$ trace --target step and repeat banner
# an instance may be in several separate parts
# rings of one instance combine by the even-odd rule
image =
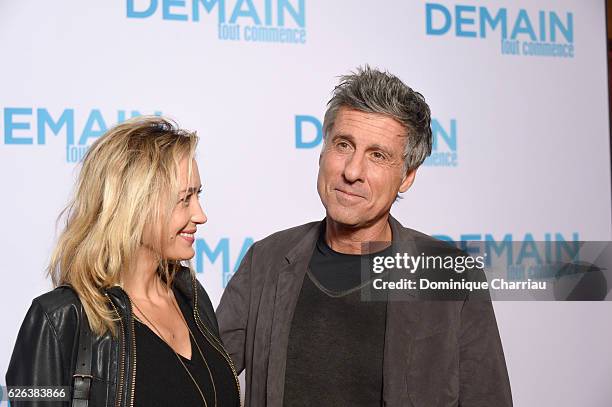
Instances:
[[[197,155],[203,182],[202,204],[210,220],[198,230],[193,265],[215,304],[250,244],[276,231],[325,216],[315,188],[325,106],[339,77],[365,64],[390,71],[424,95],[432,110],[433,154],[417,172],[415,184],[392,209],[392,214],[408,227],[448,239],[465,240],[560,241],[611,240],[610,145],[607,88],[605,1],[601,0],[448,1],[252,0],[108,0],[39,2],[1,0],[0,5],[0,41],[2,56],[0,83],[0,146],[2,283],[0,287],[3,328],[0,332],[0,380],[2,384],[18,328],[33,297],[52,288],[44,270],[60,229],[55,220],[70,196],[79,161],[91,143],[113,124],[140,114],[164,114],[201,137]],[[495,303],[516,406],[610,406],[612,402],[612,302],[502,302]]]

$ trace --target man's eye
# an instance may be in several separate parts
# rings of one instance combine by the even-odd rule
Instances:
[[[340,149],[347,149],[349,146],[350,145],[346,142],[345,142],[342,141],[337,143],[337,147]]]
[[[372,155],[375,159],[380,160],[385,159],[386,157],[383,153],[376,151],[372,153]]]

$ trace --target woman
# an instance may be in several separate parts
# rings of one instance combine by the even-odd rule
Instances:
[[[56,288],[34,300],[21,327],[6,376],[7,386],[69,386],[73,406],[236,406],[240,404],[239,382],[232,363],[219,338],[217,322],[209,299],[190,266],[181,265],[194,256],[194,234],[198,226],[208,221],[197,199],[201,191],[200,175],[194,157],[197,135],[179,129],[166,119],[155,117],[140,117],[114,127],[92,145],[84,158],[73,200],[67,207],[67,224],[52,255],[48,271]],[[30,401],[22,405],[35,405]]]

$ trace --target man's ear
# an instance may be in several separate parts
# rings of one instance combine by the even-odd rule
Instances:
[[[416,168],[407,172],[404,179],[401,184],[399,190],[402,193],[407,191],[413,183],[416,175],[417,170]]]

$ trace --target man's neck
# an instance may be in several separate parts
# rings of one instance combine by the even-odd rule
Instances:
[[[392,238],[392,232],[387,215],[374,223],[362,228],[348,226],[337,223],[328,217],[326,218],[325,239],[330,248],[339,253],[352,254],[365,254],[363,251],[363,243],[372,242],[391,242]]]

